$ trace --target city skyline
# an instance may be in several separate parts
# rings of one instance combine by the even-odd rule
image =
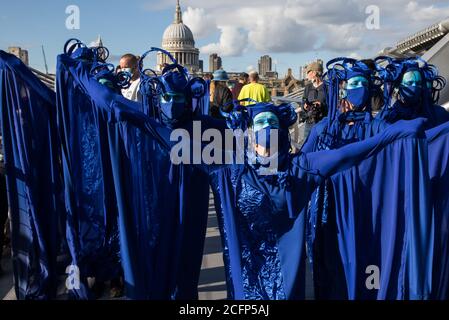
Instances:
[[[200,0],[182,0],[183,21],[191,28],[200,51],[200,59],[205,62],[204,71],[209,70],[209,54],[216,53],[223,58],[223,68],[228,71],[241,71],[256,70],[259,57],[266,55],[270,56],[280,75],[285,75],[290,67],[299,79],[299,68],[308,62],[319,58],[325,61],[337,56],[372,57],[387,46],[392,46],[406,35],[438,21],[443,17],[449,15],[449,5],[441,1],[399,1],[409,14],[407,28],[399,23],[405,20],[406,14],[402,13],[395,16],[391,13],[394,5],[387,5],[385,1],[369,1],[378,5],[381,10],[381,31],[389,30],[389,36],[379,42],[376,31],[360,30],[360,23],[355,21],[364,18],[363,5],[359,4],[356,10],[343,20],[340,16],[342,8],[346,8],[349,2],[355,6],[353,1],[333,1],[333,4],[320,10],[312,6],[307,14],[316,17],[317,22],[322,20],[323,40],[303,39],[300,33],[305,25],[311,25],[306,31],[311,33],[317,26],[307,22],[307,17],[298,1],[288,0],[272,6],[273,19],[277,17],[280,8],[288,8],[292,11],[284,17],[290,25],[292,19],[299,19],[298,25],[283,29],[279,29],[278,23],[267,21],[265,9],[270,8],[268,1],[248,1],[242,9],[235,1],[216,1],[212,3]],[[140,55],[152,46],[161,47],[163,31],[173,21],[173,10],[177,1],[128,1],[127,6],[112,8],[109,1],[101,0],[93,1],[80,0],[75,2],[43,0],[38,3],[30,1],[22,1],[8,4],[0,15],[0,30],[9,30],[0,36],[0,48],[6,51],[11,46],[18,46],[29,51],[30,65],[40,70],[45,70],[41,46],[44,45],[50,73],[55,71],[56,56],[62,52],[62,47],[66,40],[73,37],[78,38],[88,44],[101,35],[105,45],[111,52],[111,62],[116,63],[120,55],[130,52]],[[327,43],[332,34],[327,27],[342,22],[353,21],[355,30],[362,35],[370,35],[370,39],[361,39],[355,33],[353,37],[348,30],[339,30],[346,39],[342,49],[337,37],[332,43]],[[66,8],[73,3],[80,8],[80,30],[68,30],[65,26],[67,16]],[[238,36],[222,21],[233,9],[235,16],[234,22],[243,37],[244,48],[240,47]],[[334,16],[335,21],[325,21],[326,14]],[[242,12],[246,12],[246,18],[241,21]],[[254,27],[247,24],[254,20]],[[216,14],[221,10],[222,15]]]

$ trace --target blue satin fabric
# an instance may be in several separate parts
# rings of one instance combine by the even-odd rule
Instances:
[[[399,120],[410,120],[415,119],[419,117],[423,117],[428,119],[427,125],[427,129],[431,129],[449,121],[449,112],[441,106],[437,105],[431,105],[423,110],[417,106],[418,107],[414,107],[404,106],[402,102],[396,100],[390,108],[385,107],[376,117],[376,119],[382,120],[389,124],[394,123]]]
[[[127,100],[95,81],[90,75],[86,63],[75,61],[67,57],[61,56],[61,60],[81,91],[80,96],[83,101],[91,101],[97,112],[105,116],[98,119],[98,127],[107,126],[105,141],[110,150],[101,150],[103,158],[111,158],[111,176],[118,204],[121,256],[124,273],[127,297],[133,299],[198,299],[197,290],[206,230],[209,194],[208,175],[197,168],[183,165],[171,165],[169,154],[170,146],[175,145],[169,139],[171,130],[138,110],[150,110],[151,106],[142,107],[138,104]],[[218,124],[211,120],[210,124],[199,115],[197,120],[202,120],[204,128],[225,126],[225,122]],[[192,133],[193,127],[191,121],[187,126],[186,130]]]
[[[317,185],[337,171],[349,169],[355,164],[370,158],[390,151],[388,145],[401,136],[408,138],[399,140],[397,144],[402,145],[408,141],[417,141],[416,134],[417,126],[422,126],[422,121],[390,128],[380,135],[336,150],[296,155],[291,158],[288,183],[284,184],[281,174],[274,176],[259,176],[254,168],[249,165],[234,166],[213,171],[213,184],[219,208],[220,226],[223,230],[222,238],[224,242],[224,258],[230,298],[237,299],[304,299],[305,227],[305,214],[300,212],[306,207],[311,194]],[[287,206],[293,206],[296,217],[292,219]],[[286,188],[293,197],[287,200]]]
[[[333,197],[335,191],[330,181],[325,181],[313,192],[309,206],[304,210],[307,217],[307,255],[313,267],[315,293],[316,299],[347,299],[347,294],[345,287],[346,282],[337,244],[337,230],[335,208]],[[338,113],[336,118],[331,122],[328,118],[324,119],[313,128],[301,151],[306,153],[314,151],[336,149],[354,142],[362,141],[376,134],[386,126],[384,121],[373,119],[369,112],[352,112]]]
[[[66,233],[72,264],[79,268],[81,281],[80,289],[70,290],[75,299],[89,299],[94,298],[87,286],[87,277],[95,277],[97,281],[105,281],[120,276],[120,265],[117,202],[115,195],[111,161],[109,155],[110,142],[109,135],[115,135],[114,127],[107,124],[108,114],[96,105],[95,101],[86,94],[75,69],[65,61],[73,61],[66,55],[58,56],[57,74],[57,106],[59,134],[61,138],[63,171],[66,211]]]
[[[55,299],[57,282],[56,269],[56,260],[59,242],[57,225],[59,212],[63,212],[59,171],[59,144],[56,126],[56,117],[55,94],[49,89],[17,58],[0,50],[0,98],[1,122],[7,180],[8,197],[11,216],[12,256],[14,276],[14,284],[16,295],[19,300]]]
[[[389,131],[387,129],[383,137],[368,141],[358,147],[310,155],[302,155],[292,160],[291,181],[292,194],[298,195],[289,200],[284,198],[281,188],[287,187],[284,179],[259,179],[252,166],[207,167],[204,171],[217,174],[223,218],[227,251],[229,255],[229,272],[233,296],[237,299],[251,298],[290,299],[303,297],[303,225],[303,217],[289,218],[288,204],[298,213],[306,205],[308,196],[323,176],[329,176],[338,169],[345,168],[365,156],[368,151],[378,148]],[[127,209],[126,205],[134,208],[134,204],[124,195],[124,188],[132,193],[143,192],[135,186],[151,191],[152,183],[146,182],[144,170],[154,172],[145,165],[141,166],[139,157],[151,157],[155,154],[147,151],[135,158],[130,154],[139,144],[133,134],[123,134],[116,144],[112,144],[113,170],[118,197],[122,248],[121,255],[128,290],[132,290],[134,285],[145,286],[143,291],[134,291],[147,298],[159,298],[158,294],[172,294],[171,298],[176,298],[177,278],[182,271],[182,254],[186,248],[178,243],[188,238],[181,225],[184,211],[170,207],[189,205],[183,195],[170,194],[170,201],[159,202],[164,211],[157,211],[148,206],[143,211]],[[173,143],[169,141],[170,130],[136,110],[139,106],[113,93],[87,76],[82,64],[74,65],[73,71],[83,88],[98,108],[107,112],[110,124],[118,121],[121,131],[126,126],[144,132],[149,141],[156,141],[167,151]],[[187,177],[180,172],[189,168],[182,166],[170,168],[179,172],[170,171],[169,182],[179,183],[184,181],[173,179],[177,176]],[[160,290],[156,281],[162,282],[166,287],[166,275],[171,276],[169,290]],[[266,235],[260,232],[268,225],[262,217],[273,223]],[[144,204],[142,195],[136,194],[136,203]],[[155,180],[161,195],[166,189]],[[156,291],[148,297],[147,287]],[[135,182],[140,174],[145,182]],[[233,191],[245,188],[245,192],[237,193]],[[177,235],[177,231],[182,232],[184,236]],[[176,266],[173,262],[178,262],[181,267]],[[192,132],[192,128],[187,127],[187,131]],[[255,247],[246,247],[253,243]],[[119,151],[123,147],[126,152]],[[152,165],[152,160],[146,163]],[[129,167],[124,171],[123,166]],[[164,213],[163,217],[158,212]]]
[[[429,299],[432,277],[433,237],[433,220],[430,208],[430,202],[427,151],[427,141],[421,136],[414,140],[408,139],[390,145],[374,157],[367,159],[355,167],[335,175],[331,178],[338,244],[341,261],[345,274],[346,285],[347,295],[348,299]],[[365,282],[368,278],[367,269],[371,265],[380,269],[380,289],[368,289]]]
[[[445,300],[449,299],[449,199],[448,195],[449,189],[449,122],[446,123],[426,132],[429,145],[429,170],[431,182],[431,194],[435,224],[435,235],[434,258],[432,298],[435,299]]]
[[[353,172],[336,176],[320,185],[312,196],[308,211],[307,245],[309,257],[313,264],[316,299],[428,299],[430,294],[431,266],[427,252],[432,252],[433,236],[432,220],[429,208],[430,199],[427,166],[426,142],[421,139],[419,143],[390,146],[380,158],[363,163]],[[304,152],[330,148],[366,138],[384,130],[388,125],[379,119],[375,119],[370,123],[366,121],[359,122],[358,126],[340,126],[339,130],[333,130],[340,136],[326,134],[330,131],[326,122],[317,125],[302,150]],[[380,268],[382,275],[380,290],[367,290],[365,280],[368,276],[364,271],[368,265],[375,265]],[[403,248],[395,237],[400,237],[405,244]],[[411,237],[421,224],[420,233]],[[387,209],[386,204],[396,209]],[[406,164],[400,159],[408,159]],[[413,198],[415,202],[406,202]],[[392,188],[389,192],[383,191]]]

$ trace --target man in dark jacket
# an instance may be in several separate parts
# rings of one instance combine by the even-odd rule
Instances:
[[[307,118],[306,123],[311,124],[315,124],[322,120],[327,114],[326,96],[325,94],[324,83],[322,79],[323,69],[322,65],[316,62],[312,62],[307,68],[307,76],[309,83],[305,86],[304,97],[304,109],[307,113]]]

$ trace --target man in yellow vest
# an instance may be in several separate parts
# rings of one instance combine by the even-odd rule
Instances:
[[[249,81],[250,83],[244,86],[241,91],[238,98],[240,100],[246,99],[248,98],[258,102],[271,102],[271,97],[267,88],[263,85],[259,83],[259,75],[256,71],[249,74]],[[243,102],[242,104],[246,106],[248,105],[255,104],[252,102]]]

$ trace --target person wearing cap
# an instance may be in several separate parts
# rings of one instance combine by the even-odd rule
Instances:
[[[220,112],[220,108],[224,111],[231,112],[233,108],[233,104],[232,103],[233,99],[231,90],[227,86],[226,84],[229,79],[227,72],[221,69],[216,71],[213,75],[213,79],[211,84],[210,93],[210,108],[209,115],[214,118],[220,119],[224,119]]]
[[[238,82],[234,87],[232,90],[233,98],[234,100],[238,100],[238,98],[243,87],[248,84],[249,76],[247,73],[241,73],[239,77]]]
[[[326,116],[327,111],[325,90],[324,87],[324,83],[322,79],[323,71],[323,66],[317,62],[312,62],[314,63],[309,64],[306,70],[307,74],[307,78],[309,82],[305,87],[304,94],[304,108],[309,114],[311,116],[307,122],[308,123],[313,124],[317,123]]]
[[[304,113],[307,116],[303,120],[302,131],[298,134],[301,136],[299,146],[303,143],[310,133],[312,127],[323,119],[327,114],[326,94],[325,93],[324,83],[322,79],[323,71],[323,66],[317,62],[313,62],[307,66],[306,72],[309,83],[305,86],[303,99],[304,103]]]
[[[237,100],[250,99],[260,103],[267,102],[271,102],[271,97],[267,88],[263,85],[259,83],[259,74],[256,72],[251,72],[249,75],[249,81],[250,83],[244,86],[243,86]],[[242,102],[243,105],[246,106],[253,104],[255,102]]]

